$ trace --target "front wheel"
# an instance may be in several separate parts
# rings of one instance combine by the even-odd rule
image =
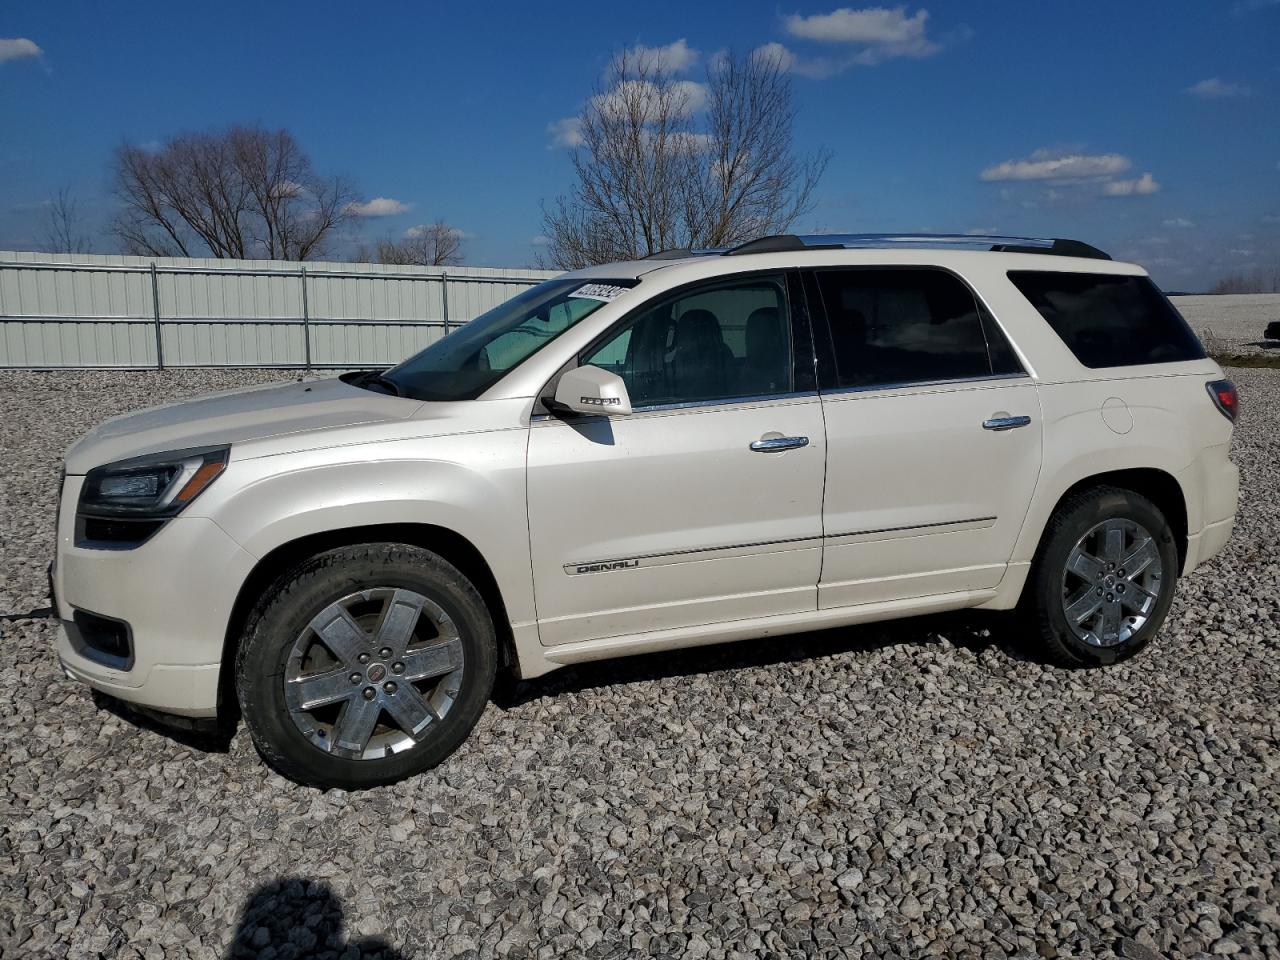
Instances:
[[[366,544],[331,550],[317,555],[276,583],[255,614],[239,651],[236,666],[237,692],[246,724],[261,755],[281,774],[303,784],[354,789],[394,782],[437,765],[464,741],[483,711],[492,690],[496,668],[496,643],[492,620],[477,590],[455,567],[429,550],[402,544]]]
[[[1048,658],[1064,666],[1080,667],[1113,664],[1136,654],[1156,635],[1173,601],[1178,570],[1178,552],[1173,532],[1163,514],[1148,498],[1117,487],[1097,487],[1079,493],[1060,506],[1051,519],[1027,586],[1027,608]]]

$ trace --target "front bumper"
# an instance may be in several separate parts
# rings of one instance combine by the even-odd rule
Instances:
[[[227,626],[238,592],[256,561],[210,519],[177,517],[147,541],[134,549],[87,549],[73,544],[74,514],[83,477],[68,476],[60,508],[56,560],[51,571],[54,612],[62,623],[56,650],[66,674],[110,695],[153,710],[192,717],[209,717],[217,714],[219,679]],[[129,627],[133,659],[125,670],[119,660],[100,655],[83,642],[73,618],[77,610],[125,622]]]
[[[96,663],[77,652],[72,637],[76,624],[61,620],[57,650],[61,666],[68,677],[85,683],[95,689],[125,701],[163,713],[192,717],[213,717],[217,715],[220,664],[184,665],[156,664],[149,669],[144,677],[135,676],[136,670],[125,672],[115,671]]]

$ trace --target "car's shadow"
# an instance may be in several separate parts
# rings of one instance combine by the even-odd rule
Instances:
[[[1030,659],[1011,614],[979,611],[963,611],[712,645],[572,665],[532,680],[519,680],[509,674],[499,676],[491,700],[503,712],[540,699],[604,687],[613,687],[668,678],[767,666],[901,645],[920,646],[946,641],[954,646],[978,651],[997,646],[1016,661]],[[239,726],[238,711],[217,721],[189,721],[145,711],[97,691],[91,691],[95,705],[139,727],[201,752],[228,753]]]
[[[192,722],[176,716],[155,714],[96,690],[90,690],[95,707],[117,716],[136,728],[158,734],[183,745],[202,752],[217,753],[228,753],[238,725],[238,716],[200,722]]]
[[[588,689],[793,662],[900,645],[923,645],[945,641],[955,646],[975,650],[998,647],[1017,660],[1030,659],[1011,614],[979,611],[962,611],[750,640],[717,644],[572,665],[532,680],[519,681],[512,677],[501,678],[495,688],[493,702],[504,711],[535,700]]]

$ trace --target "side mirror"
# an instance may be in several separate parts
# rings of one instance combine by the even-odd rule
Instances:
[[[556,409],[589,415],[623,416],[632,414],[632,406],[625,383],[619,376],[598,367],[586,365],[568,371],[561,376],[555,392],[554,405]]]

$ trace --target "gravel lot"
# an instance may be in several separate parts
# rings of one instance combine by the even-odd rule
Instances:
[[[1280,340],[1265,341],[1262,335],[1269,322],[1280,321],[1280,295],[1276,294],[1206,295],[1184,296],[1172,298],[1175,305],[1213,353],[1280,353]]]
[[[353,795],[299,788],[268,772],[241,731],[229,743],[180,737],[108,710],[56,669],[53,623],[39,618],[0,621],[0,681],[10,703],[0,716],[0,954],[7,957],[407,956],[961,956],[1280,956],[1280,604],[1280,370],[1235,370],[1246,413],[1236,441],[1245,490],[1237,533],[1224,556],[1183,584],[1161,639],[1139,660],[1099,673],[1046,669],[1022,656],[1008,631],[971,617],[934,618],[570,669],[502,694],[463,749],[439,770],[401,785]],[[272,373],[0,373],[4,464],[0,492],[0,614],[42,608],[59,453],[97,420],[133,407],[272,377]]]

